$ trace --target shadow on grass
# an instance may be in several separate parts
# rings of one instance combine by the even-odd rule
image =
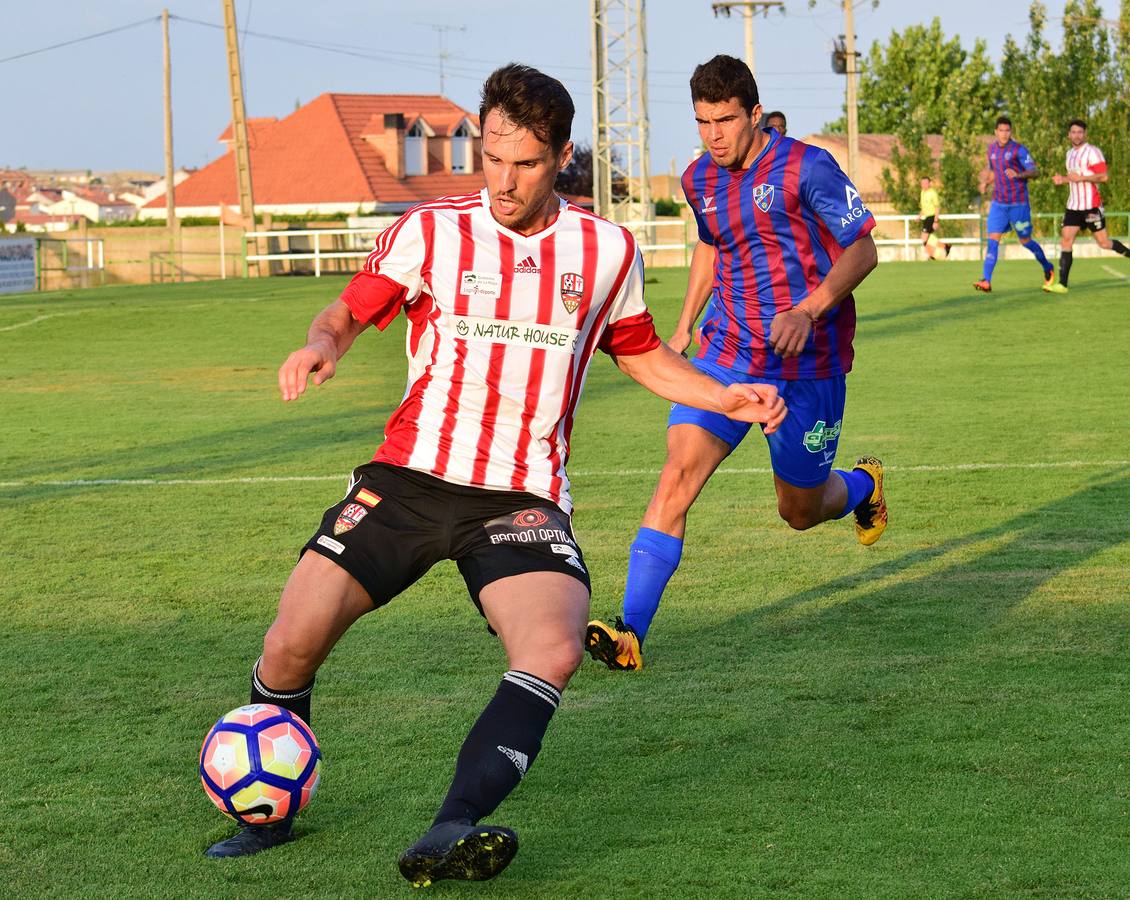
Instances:
[[[884,614],[909,596],[915,604],[930,604],[930,620],[935,628],[944,627],[951,636],[982,629],[999,620],[1047,582],[1108,549],[1130,540],[1130,523],[1121,512],[1130,506],[1130,474],[1102,476],[1078,492],[1000,523],[927,548],[916,550],[733,617],[725,627],[741,634],[776,629],[783,621],[791,628],[822,628],[848,617],[858,617],[868,610]],[[992,545],[972,559],[957,561],[939,570],[934,568],[914,579],[888,582],[919,566],[988,541]],[[874,646],[901,638],[902,634],[890,636],[888,623],[876,622],[877,630],[868,632],[867,639]],[[973,602],[969,600],[969,589],[986,587]],[[1052,549],[1034,554],[1033,545],[1051,545]],[[829,602],[838,595],[850,595],[839,602]]]

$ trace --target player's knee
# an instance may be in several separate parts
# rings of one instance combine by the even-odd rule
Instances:
[[[813,527],[822,521],[819,515],[819,510],[800,504],[788,501],[779,501],[778,506],[778,511],[781,518],[794,530],[806,530]]]
[[[528,672],[561,688],[565,686],[580,666],[584,655],[582,637],[578,635],[539,648],[520,659],[512,659],[511,663],[514,668]]]
[[[271,674],[272,686],[282,689],[289,687],[291,682],[304,685],[315,674],[319,660],[319,651],[306,637],[302,632],[282,626],[275,622],[264,637],[262,666]]]
[[[1111,240],[1109,237],[1099,238],[1096,235],[1096,241],[1100,248],[1107,250],[1113,249],[1113,245]]]

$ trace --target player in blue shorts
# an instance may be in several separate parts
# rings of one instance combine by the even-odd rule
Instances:
[[[855,310],[852,292],[878,262],[870,233],[876,222],[853,185],[826,151],[757,126],[762,112],[753,75],[742,61],[722,54],[695,69],[690,88],[699,133],[708,151],[686,170],[681,183],[698,225],[699,240],[693,255],[683,311],[669,346],[682,353],[690,344],[693,325],[706,306],[696,367],[725,383],[769,382],[778,387],[790,410],[776,434],[767,435],[780,516],[797,530],[854,513],[857,538],[866,546],[878,540],[887,523],[882,463],[873,457],[861,458],[851,470],[832,469],[843,424],[846,374],[852,366]],[[590,621],[585,640],[589,653],[615,670],[642,667],[641,646],[669,580],[680,562],[688,510],[716,469],[750,431],[748,425],[676,404],[670,412],[665,466],[630,553],[622,615],[613,625]]]
[[[1002,236],[1010,230],[1014,230],[1021,244],[1033,254],[1043,269],[1045,290],[1055,283],[1055,269],[1048,261],[1038,241],[1032,240],[1032,218],[1029,203],[1027,181],[1038,175],[1038,168],[1027,148],[1012,139],[1012,122],[1007,116],[1001,116],[996,120],[995,139],[988,147],[988,168],[981,176],[980,189],[982,195],[991,181],[993,188],[993,196],[987,220],[988,241],[983,265],[983,279],[972,284],[976,290],[987,293],[991,291],[991,277],[997,261],[999,244]]]

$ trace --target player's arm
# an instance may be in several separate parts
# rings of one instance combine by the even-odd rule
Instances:
[[[308,331],[306,345],[290,354],[279,370],[278,377],[279,388],[284,401],[296,400],[306,389],[308,379],[312,377],[313,384],[319,385],[334,376],[337,361],[346,353],[357,336],[367,327],[367,323],[359,322],[342,299],[337,299],[314,318]]]
[[[877,249],[870,234],[865,234],[852,243],[835,262],[824,279],[811,294],[791,309],[777,314],[771,323],[769,343],[773,351],[785,358],[800,355],[807,342],[816,321],[833,309],[854,290],[877,265]]]
[[[664,343],[654,349],[637,355],[621,355],[613,357],[621,371],[655,394],[669,401],[723,414],[733,419],[764,424],[766,434],[776,431],[788,411],[774,386],[766,384],[734,384],[727,386],[704,374]]]
[[[1101,184],[1108,182],[1108,174],[1105,170],[1097,171],[1092,174],[1086,175],[1076,172],[1069,172],[1065,180],[1074,183],[1084,182]],[[1062,181],[1057,181],[1058,184],[1062,184]]]
[[[1032,168],[1018,171],[1007,167],[1004,173],[1014,180],[1020,180],[1024,181],[1033,179],[1039,176],[1039,171],[1038,167],[1034,166]]]
[[[667,343],[675,352],[682,353],[691,343],[692,330],[713,290],[715,251],[714,246],[698,240],[692,255],[689,277],[683,307],[676,328]]]

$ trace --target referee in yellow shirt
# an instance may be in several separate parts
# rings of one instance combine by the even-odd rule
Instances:
[[[938,193],[931,185],[931,179],[924,176],[921,180],[920,207],[920,214],[922,229],[921,239],[928,258],[933,259],[938,258],[938,248],[941,247],[942,257],[948,257],[951,248],[949,243],[939,243],[938,238],[935,234],[936,218],[940,210],[940,201]]]

